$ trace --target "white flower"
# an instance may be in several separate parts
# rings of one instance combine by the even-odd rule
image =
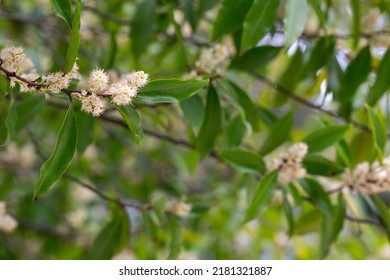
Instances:
[[[308,149],[307,145],[301,142],[293,145],[287,149],[287,151],[280,153],[270,160],[267,161],[267,169],[270,171],[278,170],[278,182],[283,185],[304,177],[305,177],[307,173],[305,168],[300,164],[307,153]]]
[[[109,81],[109,78],[107,74],[102,69],[96,68],[90,74],[89,81],[88,79],[90,90],[90,91],[95,92],[99,91],[103,91],[107,89]]]
[[[68,88],[70,83],[73,78],[78,78],[78,71],[79,67],[78,67],[77,63],[75,63],[72,69],[72,70],[65,74],[65,73],[61,71],[42,76],[42,78],[43,82],[47,84],[47,89],[48,89],[53,93],[58,93],[62,90]]]
[[[137,93],[136,88],[130,86],[122,82],[112,84],[107,92],[107,94],[111,95],[111,101],[115,104],[120,106],[124,106],[129,104],[136,95]]]
[[[389,166],[390,158],[385,158],[381,166],[377,161],[370,165],[368,162],[359,163],[354,170],[347,169],[342,176],[343,185],[351,188],[361,193],[368,194],[390,191],[390,164]]]
[[[124,75],[121,80],[129,86],[138,89],[143,87],[148,83],[149,75],[147,74],[143,71],[139,71]]]
[[[8,233],[12,232],[17,226],[18,225],[16,220],[13,217],[6,213],[6,206],[5,202],[1,201],[0,202],[0,231],[2,231]]]
[[[198,60],[195,65],[197,73],[203,73],[207,75],[213,76],[222,75],[226,69],[229,63],[230,53],[228,47],[224,45],[217,44],[210,48],[203,50]]]
[[[81,98],[82,108],[81,106],[81,111],[83,111],[87,113],[89,113],[96,117],[102,115],[105,109],[105,103],[104,99],[100,97],[95,94],[91,94]]]
[[[188,215],[191,211],[192,207],[191,204],[186,203],[182,201],[181,201],[173,205],[171,205],[168,209],[168,211],[178,216],[183,217],[188,216]]]
[[[1,50],[0,56],[3,62],[2,66],[6,69],[11,72],[20,73],[22,73],[33,67],[32,61],[25,55],[24,51],[25,50],[21,47],[9,46],[11,47],[6,47]]]
[[[20,87],[20,92],[26,92],[26,93],[35,91],[36,89],[33,87],[29,87],[28,84],[22,81],[19,81]],[[25,74],[21,74],[20,76],[25,79],[30,81],[34,81],[39,77],[37,73],[33,72],[34,73]]]

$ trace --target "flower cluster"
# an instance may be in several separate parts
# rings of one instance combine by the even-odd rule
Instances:
[[[229,64],[231,55],[231,52],[227,46],[222,44],[218,44],[206,49],[203,49],[198,60],[196,61],[195,66],[195,70],[192,71],[183,76],[184,79],[199,78],[199,75],[205,75],[213,77],[222,75],[225,71]]]
[[[148,83],[149,75],[141,71],[139,71],[123,75],[114,83],[110,83],[110,78],[104,70],[97,68],[91,71],[88,81],[88,89],[82,89],[81,91],[71,90],[67,90],[73,78],[81,81],[81,76],[78,71],[79,68],[76,62],[69,73],[64,73],[63,71],[42,75],[40,84],[36,81],[39,77],[35,70],[31,61],[25,54],[23,48],[11,46],[3,49],[0,54],[0,59],[2,69],[9,79],[11,88],[15,86],[17,81],[20,85],[20,92],[30,92],[38,90],[43,92],[48,91],[54,94],[64,91],[70,96],[80,99],[82,106],[81,110],[95,116],[99,116],[104,112],[106,104],[105,98],[109,97],[112,103],[121,106],[128,105],[137,94],[140,89]]]
[[[6,212],[6,206],[5,202],[0,201],[0,231],[2,231],[8,233],[12,232],[16,228],[18,224],[16,220]]]
[[[88,81],[89,87],[88,91],[83,89],[79,94],[74,94],[75,97],[80,99],[82,103],[82,107],[81,110],[90,113],[94,116],[100,116],[104,111],[106,103],[105,105],[104,97],[110,97],[112,103],[121,106],[128,105],[137,94],[138,90],[148,83],[148,75],[143,71],[139,71],[123,75],[117,82],[109,84],[110,80],[107,74],[104,70],[96,68],[91,72]]]
[[[308,148],[305,143],[300,142],[295,144],[290,147],[285,151],[280,153],[273,158],[267,162],[267,169],[270,171],[278,170],[278,182],[281,184],[287,184],[298,179],[302,178],[306,176],[306,169],[302,165],[302,161],[306,154],[307,154]]]
[[[390,191],[390,156],[384,159],[382,166],[377,161],[370,165],[368,162],[359,163],[354,170],[347,169],[342,176],[343,185],[351,188],[363,194],[372,194],[382,192]]]
[[[192,207],[191,204],[185,203],[184,201],[181,201],[177,202],[168,204],[167,211],[175,215],[182,217],[188,216],[188,215],[191,211]]]

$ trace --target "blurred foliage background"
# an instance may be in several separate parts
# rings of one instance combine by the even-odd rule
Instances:
[[[79,111],[80,103],[75,100],[78,141],[76,154],[69,169],[48,194],[36,201],[32,199],[41,164],[52,152],[69,103],[66,95],[59,95],[46,99],[42,93],[18,94],[7,88],[1,90],[2,110],[16,114],[17,120],[12,134],[5,126],[6,120],[1,117],[0,178],[0,201],[6,201],[7,212],[17,220],[18,226],[12,233],[0,232],[0,259],[291,259],[390,259],[390,221],[386,193],[374,198],[366,194],[338,188],[342,172],[364,161],[373,162],[388,154],[385,145],[378,147],[381,133],[386,143],[389,114],[390,58],[390,2],[386,0],[325,0],[278,1],[246,0],[164,0],[114,1],[83,0],[78,57],[79,71],[85,77],[96,67],[111,71],[112,75],[140,70],[150,74],[150,80],[182,78],[195,69],[202,52],[217,44],[225,45],[230,53],[227,70],[212,76],[202,73],[203,78],[211,78],[210,84],[188,99],[172,103],[151,103],[135,100],[134,104],[141,118],[144,136],[139,145],[115,108],[109,108],[102,117],[96,118]],[[56,15],[55,0],[2,0],[0,4],[0,46],[22,46],[40,73],[54,72],[63,68],[71,33],[67,20]],[[244,219],[266,171],[263,164],[278,151],[313,134],[317,142],[309,146],[309,154],[303,163],[308,173],[308,180],[277,186],[251,221]],[[213,89],[221,106],[210,107]],[[330,126],[343,130],[322,130]],[[370,123],[368,110],[374,115]]]

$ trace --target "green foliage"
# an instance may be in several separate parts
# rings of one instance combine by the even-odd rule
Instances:
[[[137,143],[139,143],[141,140],[143,136],[143,132],[141,124],[141,120],[139,115],[137,111],[130,105],[128,106],[115,106],[117,110],[118,110],[122,117],[125,121],[128,127],[132,133]]]
[[[63,73],[67,73],[72,70],[77,58],[80,42],[80,35],[79,31],[80,27],[81,13],[82,8],[80,0],[77,0],[75,6],[75,10],[72,21],[72,29],[71,31],[69,44],[65,60],[65,64],[63,68]]]
[[[299,37],[302,33],[307,19],[307,13],[308,7],[307,0],[287,0],[285,8],[285,16],[284,21],[286,36],[286,45],[291,46]]]
[[[223,159],[235,167],[243,172],[248,172],[257,173],[265,171],[265,165],[263,159],[259,156],[254,153],[247,151],[237,149],[233,150],[220,150],[219,153],[222,159]]]
[[[222,116],[221,115],[221,107],[218,95],[212,85],[210,85],[207,95],[207,100],[204,119],[201,126],[197,139],[197,149],[201,158],[203,158],[213,149],[216,137],[217,137],[221,129]]]
[[[51,3],[54,10],[54,13],[59,17],[63,18],[70,28],[72,28],[72,13],[71,0],[50,0]]]
[[[146,86],[140,90],[137,97],[139,100],[147,102],[175,102],[182,101],[190,97],[198,92],[205,86],[208,84],[208,80],[187,80],[187,81],[175,79],[169,79],[165,80],[156,80],[152,81]]]
[[[40,177],[35,186],[34,195],[34,201],[49,191],[63,175],[71,163],[77,147],[77,128],[74,116],[74,109],[71,103],[66,115],[63,123],[58,133],[56,144],[53,152],[49,159],[42,164],[40,171]]]
[[[349,126],[341,125],[331,125],[333,126],[328,126],[324,128],[319,129],[305,137],[304,142],[308,145],[310,153],[317,152],[322,150],[332,145],[342,139],[345,134],[349,128]]]

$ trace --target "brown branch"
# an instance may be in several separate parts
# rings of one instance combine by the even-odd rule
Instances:
[[[347,123],[351,124],[355,127],[361,130],[366,132],[371,133],[371,129],[365,125],[353,120],[346,120],[343,116],[338,113],[334,111],[325,109],[321,106],[313,103],[299,96],[295,93],[285,87],[280,85],[261,74],[259,74],[253,71],[249,71],[251,75],[263,83],[273,88],[279,92],[287,96],[298,103],[305,106],[309,108],[320,112]]]

